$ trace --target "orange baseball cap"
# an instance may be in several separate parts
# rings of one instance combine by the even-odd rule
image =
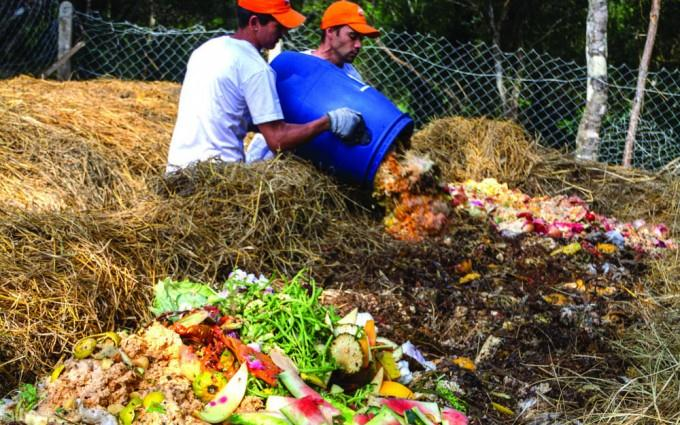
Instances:
[[[379,30],[369,25],[366,20],[365,14],[362,8],[357,4],[349,1],[341,0],[333,3],[327,8],[322,17],[321,24],[321,29],[324,30],[331,27],[342,25],[348,25],[354,30],[363,35],[370,37],[376,37],[380,34]]]
[[[304,23],[305,19],[305,16],[294,10],[291,6],[289,0],[238,0],[238,6],[255,13],[266,14],[272,15],[280,24],[289,29],[297,27]]]

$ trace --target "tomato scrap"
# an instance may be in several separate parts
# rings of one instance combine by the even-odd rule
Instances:
[[[251,374],[272,386],[276,385],[278,374],[282,371],[273,362],[269,356],[253,349],[236,338],[225,335],[220,325],[212,325],[200,324],[187,327],[173,323],[169,328],[181,336],[184,341],[190,345],[202,347],[200,351],[201,364],[206,368],[224,371],[228,374],[236,371],[236,364],[229,357],[224,355],[227,349],[235,355],[239,364],[246,363]]]
[[[246,363],[251,374],[272,386],[276,385],[277,380],[277,376],[282,370],[274,364],[269,356],[254,349],[248,346],[238,339],[228,336],[222,334],[222,340],[226,346],[235,354],[240,363]]]

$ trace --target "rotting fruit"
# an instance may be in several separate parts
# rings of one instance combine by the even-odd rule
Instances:
[[[214,397],[216,393],[220,391],[228,382],[226,378],[222,373],[215,371],[202,371],[191,384],[195,395],[201,400],[205,402],[211,401]]]
[[[78,341],[74,346],[73,350],[73,354],[76,359],[82,359],[86,358],[91,355],[96,347],[97,342],[94,338],[90,337],[86,337]]]
[[[146,408],[147,408],[154,404],[158,404],[162,403],[165,399],[165,395],[161,392],[157,391],[154,391],[149,393],[144,397],[142,405]]]

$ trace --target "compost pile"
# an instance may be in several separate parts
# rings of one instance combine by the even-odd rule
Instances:
[[[676,243],[669,237],[669,228],[664,224],[648,224],[642,218],[629,223],[595,213],[579,196],[549,196],[531,197],[492,178],[477,181],[469,179],[461,183],[442,184],[437,178],[433,162],[408,152],[399,162],[395,154],[390,154],[377,172],[375,196],[380,199],[387,209],[385,221],[386,230],[397,238],[418,242],[429,236],[445,235],[451,226],[455,226],[454,210],[458,210],[467,216],[486,221],[503,236],[510,239],[527,234],[534,234],[572,243],[561,251],[574,253],[583,248],[597,256],[603,253],[612,254],[627,247],[641,254],[649,253],[653,254],[661,249],[677,249]]]
[[[673,240],[678,234],[680,182],[676,177],[574,161],[557,152],[540,149],[514,123],[454,117],[434,121],[413,136],[411,160],[395,156],[384,163],[389,176],[376,208],[367,205],[362,198],[304,162],[285,156],[256,165],[207,163],[163,179],[162,174],[176,107],[177,85],[126,82],[108,80],[60,83],[21,78],[0,83],[0,135],[1,177],[0,264],[5,274],[0,289],[0,359],[3,391],[19,402],[19,410],[47,409],[49,414],[87,415],[102,412],[116,417],[125,407],[139,421],[173,415],[189,422],[209,403],[197,398],[191,380],[170,366],[177,346],[194,344],[171,327],[194,309],[176,307],[166,311],[184,311],[167,317],[150,313],[160,282],[207,282],[218,295],[234,268],[269,276],[293,277],[301,270],[317,283],[323,305],[337,308],[336,320],[354,310],[371,313],[380,336],[400,346],[409,341],[437,368],[433,372],[409,359],[415,379],[405,386],[421,401],[433,401],[442,409],[463,401],[471,423],[568,420],[572,410],[588,404],[604,392],[596,385],[564,385],[563,375],[591,376],[595,383],[628,375],[632,363],[610,344],[636,327],[659,280],[680,280]],[[367,409],[372,403],[346,399],[369,391],[343,383],[342,404]],[[225,327],[227,313],[206,309],[205,325]],[[59,382],[81,382],[93,399],[73,393],[75,385],[56,392]],[[307,384],[330,402],[331,396],[308,376]],[[81,359],[72,358],[75,348],[93,347],[93,352]],[[302,377],[304,358],[288,352]],[[166,372],[177,379],[178,389],[159,378]],[[233,331],[245,342],[255,341],[242,333],[246,322]],[[242,363],[237,359],[224,371],[225,379]],[[281,386],[282,396],[295,396]],[[218,366],[214,357],[205,367]]]
[[[420,371],[433,372],[436,368],[410,341],[400,345],[379,335],[373,316],[355,309],[340,319],[333,308],[320,305],[321,289],[300,274],[289,281],[272,281],[236,270],[217,290],[198,283],[165,279],[156,285],[152,309],[155,320],[135,333],[107,332],[86,337],[74,344],[71,358],[57,364],[51,374],[39,381],[32,406],[20,397],[4,406],[7,414],[28,424],[53,423],[145,424],[162,423],[183,423],[286,424],[377,423],[405,421],[432,424],[465,425],[468,418],[457,409],[467,409],[441,379],[429,391],[429,401],[414,401],[415,395],[406,384],[418,385]]]

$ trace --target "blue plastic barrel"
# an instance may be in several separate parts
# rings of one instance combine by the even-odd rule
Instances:
[[[350,78],[332,63],[311,55],[293,52],[282,52],[270,63],[277,75],[277,89],[286,122],[297,123],[305,123],[323,116],[326,112],[341,107],[348,107],[360,112],[363,116],[370,137],[361,144],[352,146],[343,142],[329,131],[324,132],[305,145],[296,149],[295,153],[301,157],[310,161],[320,168],[334,175],[343,182],[359,185],[365,188],[372,188],[375,175],[387,152],[398,139],[409,139],[413,130],[413,121],[408,115],[400,111],[388,98],[372,87]]]

